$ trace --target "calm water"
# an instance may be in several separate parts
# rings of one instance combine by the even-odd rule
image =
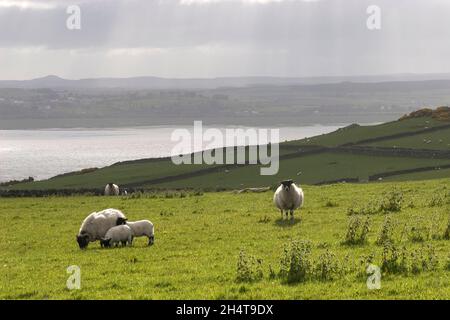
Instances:
[[[0,181],[8,181],[14,179],[22,179],[30,176],[36,179],[45,179],[63,173],[93,167],[103,167],[119,161],[170,156],[171,150],[177,143],[171,141],[171,134],[175,128],[169,127],[149,127],[145,128],[96,129],[44,130],[0,130]],[[280,141],[300,139],[334,131],[343,126],[309,126],[307,127],[288,127],[280,128]],[[221,147],[225,143],[218,143],[215,147]],[[222,133],[226,128],[221,128]]]

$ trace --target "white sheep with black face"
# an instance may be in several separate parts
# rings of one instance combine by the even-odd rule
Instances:
[[[116,246],[120,243],[124,246],[128,244],[128,245],[132,245],[133,238],[133,234],[131,228],[127,225],[119,225],[113,227],[108,230],[104,238],[100,240],[102,248],[103,247],[107,247]]]
[[[113,183],[109,183],[105,186],[104,195],[107,196],[119,196],[120,194],[120,190],[119,186]]]
[[[275,192],[273,199],[274,205],[280,210],[282,219],[283,219],[283,212],[285,212],[287,218],[289,212],[292,220],[294,217],[294,211],[302,206],[304,202],[304,195],[303,190],[299,187],[295,185],[294,181],[289,179],[281,182],[280,185]]]
[[[81,226],[78,234],[76,238],[80,248],[83,249],[87,247],[89,243],[98,240],[102,239],[110,228],[119,225],[125,224],[127,219],[125,215],[119,210],[115,209],[106,209],[99,212],[94,212],[85,218]]]
[[[152,222],[148,220],[139,220],[141,221],[127,222],[126,225],[130,227],[132,231],[134,237],[139,237],[144,236],[148,237],[148,246],[153,245],[154,241],[154,226]]]

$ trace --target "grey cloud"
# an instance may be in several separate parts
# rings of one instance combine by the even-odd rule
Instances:
[[[15,7],[5,8],[0,7],[0,49],[39,47],[65,55],[71,49],[72,55],[68,58],[78,63],[84,59],[103,59],[103,70],[108,68],[107,60],[120,62],[120,54],[112,58],[108,55],[113,50],[131,48],[142,48],[143,57],[132,58],[143,64],[142,70],[162,70],[162,64],[169,74],[177,75],[182,70],[180,75],[192,75],[192,70],[210,68],[211,73],[229,70],[234,74],[241,72],[295,75],[357,74],[420,71],[425,72],[450,71],[446,56],[450,53],[450,18],[450,2],[443,0],[377,0],[323,0],[314,2],[288,1],[260,4],[243,3],[239,1],[221,1],[198,5],[181,5],[179,0],[151,0],[85,1],[79,2],[82,10],[82,28],[79,32],[65,29],[66,14],[65,7],[73,2],[64,0],[50,10],[21,10]],[[378,4],[382,10],[382,30],[369,32],[366,27],[366,7],[372,4]],[[123,55],[124,74],[134,63],[127,56]],[[217,48],[211,52],[194,51],[199,47]],[[152,60],[147,59],[152,48],[162,49],[161,53],[151,54]],[[171,65],[176,65],[178,70],[169,70]],[[54,61],[42,61],[49,65]]]

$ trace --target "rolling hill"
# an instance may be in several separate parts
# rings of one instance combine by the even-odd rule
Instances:
[[[396,121],[374,126],[360,126],[355,124],[328,134],[301,140],[280,143],[280,154],[279,173],[274,176],[263,176],[259,174],[260,166],[247,164],[237,165],[174,165],[170,158],[146,159],[117,163],[108,167],[65,174],[43,181],[21,183],[2,188],[8,190],[22,191],[27,190],[41,191],[58,190],[78,190],[82,189],[100,192],[106,183],[113,181],[124,188],[135,189],[176,189],[183,188],[209,190],[236,189],[251,187],[274,186],[279,180],[290,177],[302,184],[325,184],[337,182],[365,182],[387,180],[408,180],[450,177],[450,123],[428,116],[423,117],[409,117]]]

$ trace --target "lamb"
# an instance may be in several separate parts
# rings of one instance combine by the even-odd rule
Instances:
[[[304,201],[304,195],[303,190],[295,185],[293,180],[284,180],[277,189],[273,197],[273,201],[276,207],[280,210],[281,214],[281,218],[283,219],[283,210],[286,214],[286,219],[288,216],[288,210],[292,220],[294,217],[294,210],[302,206]]]
[[[120,191],[119,187],[115,184],[111,183],[109,183],[105,186],[104,195],[107,196],[119,196],[120,192]]]
[[[102,239],[110,228],[119,225],[125,224],[127,219],[125,215],[119,210],[115,209],[106,209],[99,212],[94,212],[85,218],[81,226],[78,234],[76,238],[79,245],[80,249],[86,248],[90,242]]]
[[[152,222],[148,220],[139,220],[141,221],[128,222],[125,224],[131,228],[133,235],[133,237],[136,237],[147,236],[149,241],[148,242],[148,246],[153,245],[154,241],[154,226]]]
[[[126,225],[120,225],[113,227],[108,230],[104,238],[100,240],[101,246],[103,247],[107,247],[116,246],[120,243],[124,246],[127,244],[131,246],[132,245],[133,237],[132,231],[130,227]]]

